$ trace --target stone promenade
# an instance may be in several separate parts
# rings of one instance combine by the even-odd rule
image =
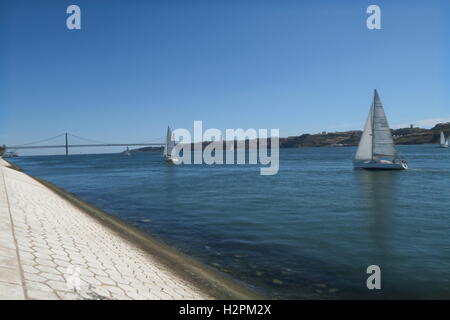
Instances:
[[[150,255],[124,239],[29,176],[8,167],[8,163],[0,158],[0,300],[5,299],[206,299],[210,298],[195,287],[168,270]]]

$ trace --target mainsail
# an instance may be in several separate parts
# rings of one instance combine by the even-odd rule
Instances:
[[[166,157],[171,156],[172,152],[172,150],[174,147],[174,142],[172,139],[172,132],[170,128],[170,127],[167,128],[166,143],[164,149],[163,155]]]
[[[446,142],[445,136],[443,132],[441,130],[440,137],[440,144],[441,146],[445,146]]]
[[[377,91],[375,89],[373,102],[369,114],[358,148],[355,159],[358,160],[371,160],[383,158],[391,158],[396,159],[397,155],[391,131],[388,124],[384,109]]]

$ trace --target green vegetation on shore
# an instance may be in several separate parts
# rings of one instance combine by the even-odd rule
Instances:
[[[289,137],[280,139],[280,148],[305,147],[341,146],[357,146],[361,137],[362,131],[358,130],[352,131],[327,133],[325,132],[317,134],[304,134],[300,136]],[[396,144],[402,144],[406,145],[417,144],[428,144],[439,143],[440,132],[442,131],[446,134],[450,134],[450,123],[440,123],[430,129],[418,128],[411,127],[391,130]]]
[[[358,130],[352,130],[354,131],[336,132],[324,132],[316,134],[305,134],[298,136],[293,136],[279,139],[280,148],[322,147],[331,146],[337,147],[350,146],[357,146],[361,137],[362,131]],[[430,144],[439,143],[440,132],[443,131],[446,135],[450,135],[450,123],[441,123],[429,129],[409,127],[411,128],[392,129],[392,133],[396,144],[410,145],[415,144]],[[132,150],[134,152],[140,152],[161,151],[163,147],[146,147]],[[211,142],[204,142],[202,146],[205,146]],[[247,139],[246,144],[246,148],[248,148],[249,143]],[[235,149],[237,146],[235,140]],[[267,142],[270,146],[270,141]]]

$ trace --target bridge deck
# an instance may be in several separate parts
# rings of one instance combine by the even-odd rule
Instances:
[[[31,146],[5,146],[6,149],[15,149],[13,150],[22,149],[38,149],[43,148],[41,149],[56,148],[64,148],[69,147],[67,148],[89,147],[100,147],[129,146],[162,146],[165,144],[163,143],[118,143],[116,144],[72,144],[64,145],[66,144],[57,145],[53,145]]]

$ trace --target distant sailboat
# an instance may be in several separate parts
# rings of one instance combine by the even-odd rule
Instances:
[[[172,138],[172,132],[170,128],[170,127],[167,128],[166,141],[163,153],[164,160],[171,163],[178,164],[180,160],[177,156],[172,156],[172,151],[175,146],[175,143]]]
[[[449,137],[446,138],[443,132],[441,130],[440,139],[440,147],[444,148],[448,148],[449,146]]]
[[[124,153],[126,156],[131,156],[131,153],[128,146],[127,147]]]
[[[394,143],[391,131],[389,127],[385,113],[377,91],[375,89],[373,101],[355,157],[354,164],[355,168],[370,169],[403,170],[408,168],[406,161],[398,159],[398,155]]]

